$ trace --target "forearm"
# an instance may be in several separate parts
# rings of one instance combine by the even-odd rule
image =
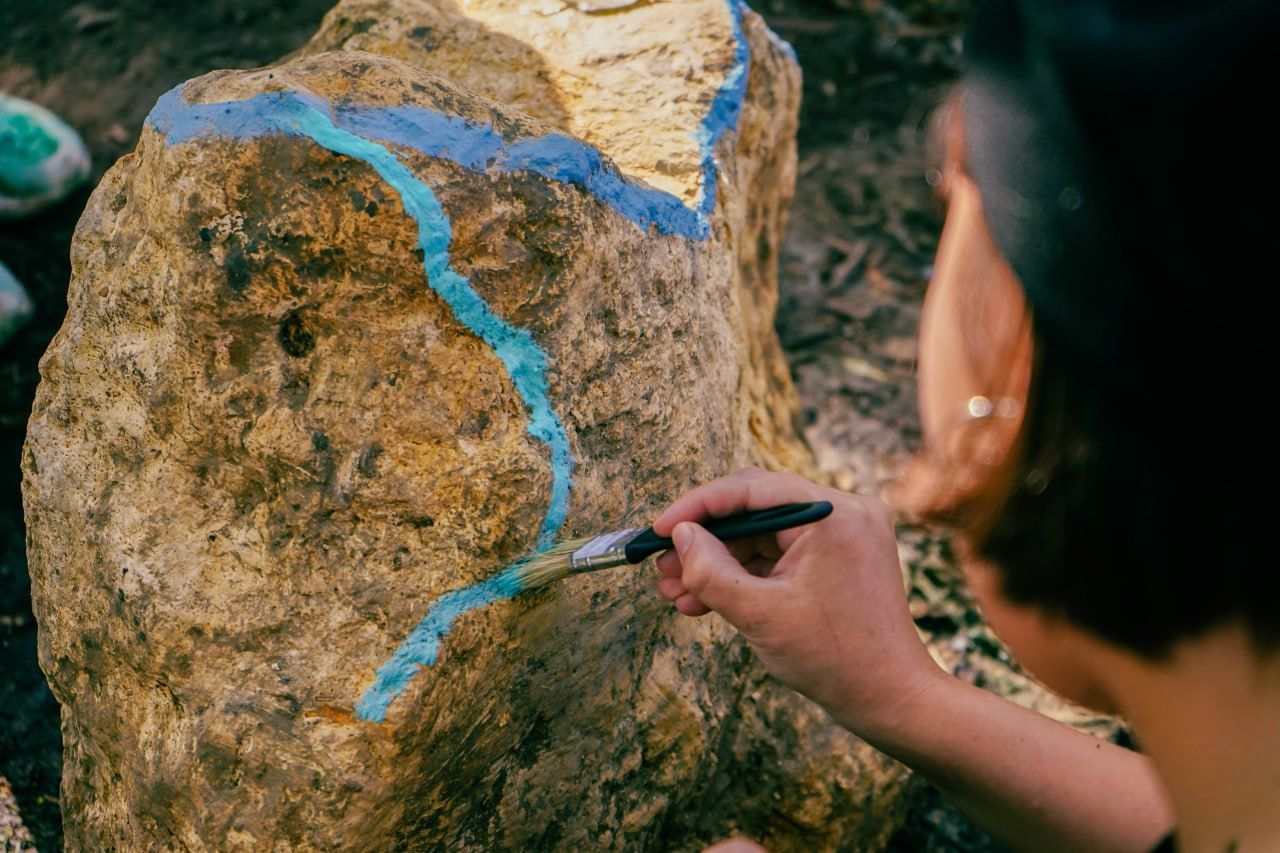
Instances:
[[[676,548],[659,558],[659,591],[683,613],[697,616],[713,610],[737,626],[772,675],[823,704],[841,723],[874,745],[918,770],[1000,840],[1022,849],[1146,850],[1173,825],[1155,770],[1145,758],[1091,738],[942,674],[921,644],[905,599],[892,513],[878,500],[820,487],[795,476],[747,470],[696,488],[671,505],[654,523],[655,531],[672,536]],[[808,499],[829,500],[834,508],[831,518],[800,531],[790,531],[734,551],[693,522]]]
[[[1020,850],[1087,850],[1147,851],[1172,829],[1174,819],[1163,788],[1148,757],[1099,740],[946,675],[935,680],[875,731],[860,732],[868,742],[914,769],[938,787],[946,797],[1000,842]]]

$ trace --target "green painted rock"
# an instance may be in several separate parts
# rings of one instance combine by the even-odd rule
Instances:
[[[90,159],[83,142],[73,129],[55,115],[39,105],[0,93],[0,219],[21,217],[38,211],[60,200],[87,178],[90,170]]]

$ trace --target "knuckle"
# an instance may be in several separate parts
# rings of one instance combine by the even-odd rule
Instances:
[[[864,498],[864,503],[871,518],[874,522],[882,526],[892,526],[893,514],[891,508],[882,498],[876,496]]]
[[[779,485],[784,486],[788,492],[794,494],[797,499],[816,500],[828,498],[836,491],[821,485],[800,474],[792,472],[783,472],[774,475],[778,478]]]
[[[863,525],[869,520],[869,510],[856,495],[847,495],[840,503],[840,512],[848,524]]]
[[[710,581],[711,573],[705,561],[698,557],[696,544],[689,549],[684,558],[682,578],[684,586],[689,590],[695,593],[706,589]]]
[[[784,486],[802,490],[810,484],[805,478],[792,472],[769,472],[768,477],[772,482],[780,486]]]
[[[877,497],[858,495],[847,495],[840,503],[840,513],[845,525],[853,529],[864,531],[892,528],[892,511],[886,503]]]

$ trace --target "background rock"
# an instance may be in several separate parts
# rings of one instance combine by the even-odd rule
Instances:
[[[778,846],[876,845],[893,827],[901,771],[762,676],[722,622],[676,620],[639,573],[610,572],[462,618],[437,666],[413,678],[382,724],[356,719],[356,702],[437,596],[492,574],[534,543],[555,484],[546,444],[529,435],[527,410],[497,358],[424,280],[419,232],[402,199],[369,164],[294,136],[182,136],[158,114],[137,148],[103,179],[76,234],[68,318],[46,356],[24,461],[31,564],[44,667],[65,710],[64,809],[73,846],[510,846],[695,846],[754,816],[754,830]],[[776,245],[794,173],[795,64],[752,14],[744,15],[750,74],[737,127],[719,145],[718,191],[704,238],[629,219],[577,184],[523,170],[463,168],[456,160],[392,145],[404,166],[436,196],[452,222],[451,261],[500,317],[531,334],[550,356],[549,391],[576,461],[567,534],[641,521],[685,486],[750,461],[803,466],[807,457],[790,428],[791,391],[772,331]],[[287,91],[334,103],[427,109],[497,130],[505,150],[589,123],[569,97],[543,116],[555,74],[527,87],[527,113],[497,105],[396,59],[352,52],[314,55],[268,70],[208,75],[179,94],[185,104],[260,101],[273,110]],[[716,104],[735,63],[733,9],[709,1],[672,7],[690,15],[676,31],[731,47],[699,55],[698,73],[665,65],[672,96],[626,109],[630,127],[662,126],[671,104]],[[694,212],[708,177],[697,136],[671,144],[668,192]],[[629,154],[601,129],[596,139],[621,165]],[[407,3],[433,21],[461,11]],[[196,121],[225,122],[215,107]]]
[[[29,320],[34,311],[34,306],[25,290],[4,265],[0,262],[0,345],[6,342],[13,333]]]
[[[10,787],[8,781],[0,775],[0,851],[7,853],[18,853],[25,850],[34,850],[34,843],[31,835],[23,823]]]

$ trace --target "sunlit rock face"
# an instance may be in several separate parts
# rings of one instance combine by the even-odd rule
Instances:
[[[873,846],[891,830],[901,773],[763,674],[724,622],[678,619],[653,592],[645,569],[619,569],[522,596],[503,570],[552,538],[641,523],[687,486],[749,462],[804,469],[809,458],[791,428],[791,388],[772,328],[776,248],[794,178],[798,67],[752,12],[719,0],[639,5],[600,16],[502,1],[471,5],[344,2],[298,57],[262,70],[211,73],[162,97],[135,151],[112,168],[94,194],[75,237],[68,317],[45,357],[23,467],[41,661],[64,708],[67,842],[80,849],[423,849],[691,847],[739,827],[779,847]]]

